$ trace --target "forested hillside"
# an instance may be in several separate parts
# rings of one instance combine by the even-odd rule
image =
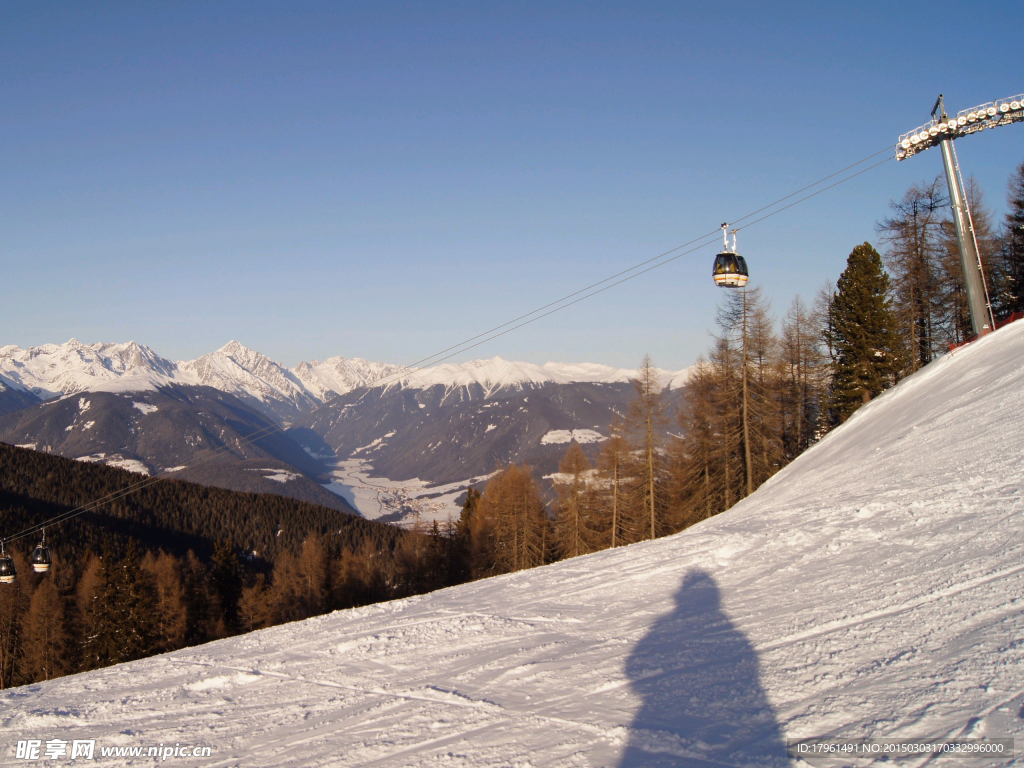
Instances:
[[[182,557],[191,548],[200,556],[209,556],[217,539],[228,541],[241,552],[254,553],[256,557],[271,564],[281,551],[297,548],[313,532],[332,536],[341,547],[357,548],[367,541],[392,546],[397,533],[393,528],[331,509],[268,494],[241,493],[177,480],[149,480],[129,471],[81,462],[0,443],[0,505],[3,532],[6,536],[70,510],[85,506],[88,510],[50,534],[65,557],[79,557],[85,550],[122,552],[131,537],[143,548],[160,548]],[[26,550],[36,542],[27,540],[22,548]]]
[[[17,568],[18,580],[0,587],[0,689],[141,657],[343,607],[366,604],[442,586],[458,575],[445,567],[448,539],[411,532],[277,495],[233,492],[182,481],[148,479],[124,470],[81,462],[0,443],[0,530]],[[27,559],[40,537],[37,531],[19,538],[19,533],[78,510],[84,511],[46,530],[54,565],[48,573],[35,574]]]

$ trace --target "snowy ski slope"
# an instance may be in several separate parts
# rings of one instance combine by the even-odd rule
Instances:
[[[917,738],[1012,735],[1024,749],[1024,428],[1024,321],[937,362],[870,404],[733,510],[676,536],[402,601],[339,613],[175,653],[0,694],[1,763],[27,765],[14,757],[16,739],[96,739],[98,745],[202,744],[213,748],[212,758],[175,763],[226,766],[494,766],[785,765],[784,739],[820,736]],[[97,759],[96,765],[152,765],[145,759]]]

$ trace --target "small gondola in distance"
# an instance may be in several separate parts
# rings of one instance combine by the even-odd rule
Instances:
[[[14,562],[12,557],[6,554],[3,548],[3,542],[0,540],[0,584],[8,584],[16,582],[17,574]]]
[[[35,547],[31,557],[31,563],[33,570],[37,573],[44,573],[50,570],[52,559],[50,551],[46,543],[45,533],[44,531],[42,539],[39,544]]]

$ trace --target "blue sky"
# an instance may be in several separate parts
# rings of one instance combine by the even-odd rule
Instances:
[[[234,338],[287,364],[339,354],[409,363],[679,244],[894,143],[899,134],[924,123],[939,91],[952,111],[1024,91],[1021,6],[1016,3],[928,4],[927,13],[876,2],[846,8],[805,4],[573,3],[236,3],[58,4],[14,2],[0,6],[0,268],[0,344],[138,340],[173,360],[196,357]],[[712,247],[460,356],[636,364],[646,351],[660,367],[683,368],[705,350],[719,293],[709,277]],[[942,171],[938,151],[892,162],[741,233],[739,247],[780,315],[797,292],[808,298],[827,280],[835,281],[853,245],[875,238],[874,225],[908,186]],[[957,142],[962,169],[979,180],[996,215],[1004,213],[1007,177],[1024,158],[1024,125],[1014,125]]]

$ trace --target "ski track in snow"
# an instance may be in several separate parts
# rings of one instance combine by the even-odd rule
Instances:
[[[210,745],[210,766],[509,766],[786,765],[784,738],[832,737],[863,738],[1015,737],[1024,746],[1024,365],[1024,323],[1017,323],[929,366],[862,410],[734,509],[672,537],[402,600],[324,616],[120,666],[0,693],[0,721],[8,738],[3,763],[13,765],[16,738],[96,738],[99,745],[177,743]],[[108,757],[103,765],[152,764],[151,758],[120,762]],[[956,766],[1011,764],[998,762],[955,759]],[[816,767],[851,763],[817,760]],[[897,762],[922,767],[924,758]]]

